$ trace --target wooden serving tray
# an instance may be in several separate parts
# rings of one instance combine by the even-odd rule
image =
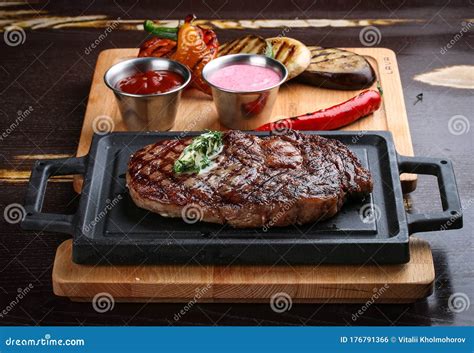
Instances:
[[[395,53],[391,50],[383,48],[350,48],[350,50],[365,56],[371,63],[375,70],[384,94],[382,107],[373,114],[358,121],[344,128],[344,130],[387,130],[392,132],[397,150],[402,155],[413,156],[413,150],[402,90]],[[93,124],[97,124],[105,117],[110,120],[105,123],[105,128],[112,127],[116,131],[124,131],[125,127],[121,120],[120,114],[112,91],[108,89],[104,83],[103,78],[105,71],[117,62],[130,58],[136,57],[139,49],[109,49],[100,53],[95,70],[78,148],[77,156],[82,156],[88,153],[93,133]],[[358,91],[346,91],[323,89],[290,81],[282,86],[270,120],[277,120],[282,117],[292,116],[313,111],[340,103],[356,95]],[[226,130],[218,121],[216,111],[211,98],[195,90],[186,90],[183,95],[173,130],[196,131],[205,129]],[[414,190],[416,186],[416,175],[404,174],[401,178],[404,192],[409,192]],[[77,176],[74,183],[75,191],[80,192],[83,181]]]
[[[306,266],[202,266],[194,265],[113,266],[101,266],[79,265],[72,262],[72,239],[62,243],[57,250],[52,276],[54,293],[59,296],[64,296],[76,301],[89,301],[98,293],[107,293],[113,296],[116,301],[143,302],[187,302],[196,298],[198,292],[198,302],[268,302],[275,295],[288,295],[294,303],[312,303],[364,303],[375,298],[376,303],[408,303],[424,298],[432,293],[435,275],[431,250],[427,242],[413,237],[410,242],[411,261],[403,265],[366,265],[362,266],[332,265]]]

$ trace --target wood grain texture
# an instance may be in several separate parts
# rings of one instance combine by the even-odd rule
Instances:
[[[87,300],[102,292],[110,293],[117,301],[174,302],[188,302],[198,295],[198,302],[268,302],[273,295],[283,292],[288,294],[296,303],[364,303],[377,293],[379,303],[409,303],[425,297],[431,293],[435,276],[431,249],[426,241],[413,238],[410,243],[411,260],[408,264],[383,266],[372,265],[358,266],[330,265],[308,266],[176,266],[172,265],[160,266],[101,266],[79,265],[72,262],[72,240],[67,240],[58,247],[53,270],[53,290],[56,295],[69,297],[74,300]]]
[[[385,93],[382,106],[378,111],[343,128],[343,130],[352,130],[364,132],[370,130],[389,130],[393,134],[397,150],[401,155],[413,156],[413,149],[395,53],[391,49],[379,48],[349,48],[355,52],[364,56],[370,61],[376,72],[378,80]],[[96,66],[78,148],[77,156],[82,156],[88,153],[93,133],[93,124],[102,116],[111,117],[115,131],[122,131],[126,129],[123,123],[112,91],[105,86],[103,79],[104,73],[115,63],[137,56],[137,49],[109,49],[100,53]],[[360,91],[346,91],[323,89],[290,81],[282,86],[273,110],[271,121],[277,120],[283,117],[294,116],[332,106],[347,100],[355,95]],[[183,95],[173,130],[180,131],[195,131],[207,129],[225,130],[224,126],[219,123],[217,113],[211,98],[195,90],[186,90]],[[403,174],[401,178],[404,192],[412,192],[416,186],[416,175]],[[75,191],[80,192],[82,186],[80,177],[76,177],[75,182]],[[372,89],[377,89],[375,82]]]

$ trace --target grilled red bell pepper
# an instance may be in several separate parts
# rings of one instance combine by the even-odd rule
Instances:
[[[334,130],[349,124],[376,111],[381,106],[382,97],[380,93],[374,90],[367,90],[362,92],[358,95],[340,104],[324,109],[294,117],[283,119],[263,125],[255,130],[260,131],[266,131],[277,130],[282,126],[296,130]]]
[[[139,52],[138,57],[151,57],[149,56],[158,57],[168,57],[175,51],[176,45],[176,41],[169,39],[164,39],[156,37],[153,37],[142,45]]]
[[[192,23],[197,18],[193,15],[188,15],[185,19],[185,23],[179,27],[176,51],[169,57],[188,66],[192,73],[192,78],[191,85],[196,88],[206,93],[211,94],[210,88],[202,78],[202,70],[207,63],[216,57],[218,48],[218,43],[216,35],[212,30],[203,28]]]
[[[202,27],[193,23],[196,17],[193,15],[188,15],[181,26],[173,28],[159,27],[149,20],[145,21],[144,26],[145,30],[156,36],[142,44],[138,57],[144,56],[167,57],[180,62],[189,67],[193,77],[190,85],[210,95],[210,88],[205,82],[202,77],[202,70],[207,63],[216,57],[219,45],[216,34],[213,30]]]

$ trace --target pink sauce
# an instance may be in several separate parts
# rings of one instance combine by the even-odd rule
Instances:
[[[266,89],[277,84],[281,81],[280,75],[276,72],[269,68],[245,64],[234,64],[219,69],[212,73],[208,78],[209,82],[216,86],[224,89],[243,92],[246,91],[256,91]]]

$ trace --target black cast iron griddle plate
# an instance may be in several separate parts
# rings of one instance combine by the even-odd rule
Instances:
[[[162,133],[115,133],[104,136],[94,136],[88,160],[81,200],[75,223],[73,258],[75,262],[87,264],[104,263],[116,264],[169,263],[194,264],[276,264],[365,263],[372,261],[379,263],[404,263],[409,260],[408,241],[409,235],[398,171],[397,158],[391,135],[384,132],[372,132],[364,134],[349,132],[332,132],[316,133],[322,136],[339,140],[348,146],[360,159],[363,165],[371,171],[374,181],[374,191],[364,200],[349,201],[337,216],[323,222],[282,228],[256,229],[235,229],[231,227],[201,222],[189,224],[178,218],[167,218],[138,208],[129,197],[125,182],[127,164],[131,154],[144,146],[160,140],[199,135],[199,133],[166,132]],[[253,133],[263,137],[269,133]],[[361,213],[370,217],[361,217]]]

